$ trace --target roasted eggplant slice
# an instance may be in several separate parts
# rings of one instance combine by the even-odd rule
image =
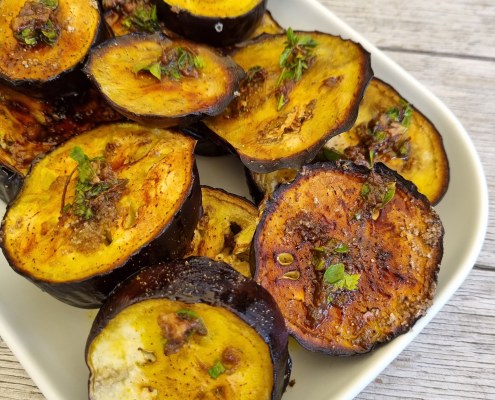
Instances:
[[[89,335],[86,348],[86,361],[90,371],[89,396],[90,400],[177,399],[231,399],[242,400],[265,399],[280,399],[288,382],[290,371],[290,360],[288,350],[288,336],[284,321],[272,297],[260,286],[223,263],[204,258],[191,258],[146,268],[117,287],[97,315]]]
[[[156,6],[152,0],[102,0],[102,6],[104,19],[114,36],[120,36],[135,32],[152,33],[161,31],[163,24],[159,20],[157,14]]]
[[[323,144],[331,137],[350,128],[356,119],[359,105],[366,86],[372,75],[369,54],[357,43],[327,34],[316,32],[293,32],[290,28],[286,34],[263,36],[238,50],[232,57],[247,73],[242,83],[238,95],[223,114],[204,120],[205,124],[237,152],[244,164],[253,171],[264,173],[283,168],[297,168],[313,159]]]
[[[164,21],[165,25],[180,35],[197,42],[204,43],[215,46],[228,46],[243,41],[251,35],[260,23],[266,9],[267,0],[219,0],[199,1],[177,0],[157,0],[157,6],[160,18]]]
[[[185,125],[199,119],[205,115],[215,115],[223,111],[230,102],[238,88],[238,84],[243,75],[242,69],[229,58],[206,46],[179,39],[173,41],[160,34],[152,35],[127,35],[112,39],[92,50],[84,70],[115,109],[130,119],[149,125],[164,127],[176,125]]]
[[[80,71],[80,67],[91,47],[105,38],[107,33],[101,18],[97,0],[2,0],[0,4],[0,35],[2,42],[0,53],[0,80],[16,88],[29,91],[32,95],[49,97],[54,94],[68,93],[83,86],[84,75]]]
[[[28,170],[32,161],[49,151],[72,136],[91,129],[103,123],[114,122],[124,118],[112,108],[111,108],[98,92],[94,89],[82,91],[68,95],[44,100],[32,97],[0,84],[0,164],[6,173],[0,176],[0,198],[7,202],[13,198]]]
[[[418,110],[409,103],[390,85],[378,79],[373,79],[366,91],[360,107],[358,117],[352,129],[333,138],[325,144],[325,153],[330,158],[334,157],[348,159],[352,161],[369,167],[374,162],[382,162],[415,184],[420,192],[427,196],[432,204],[438,203],[447,190],[449,181],[449,162],[443,144],[442,137],[433,124]]]
[[[438,216],[425,196],[419,193],[414,185],[381,163],[375,164],[373,170],[345,162],[306,165],[292,183],[280,186],[266,205],[253,240],[252,258],[255,269],[255,280],[267,289],[276,300],[285,318],[289,331],[299,343],[308,349],[334,355],[346,355],[370,351],[376,344],[385,342],[410,329],[431,303],[437,280],[437,274],[443,253],[443,226]]]
[[[119,123],[100,127],[72,138],[55,149],[33,165],[18,195],[9,205],[4,216],[1,233],[2,250],[12,268],[58,299],[75,306],[89,308],[98,307],[117,283],[147,264],[183,255],[192,237],[200,215],[201,195],[194,155],[194,140],[169,130],[147,128],[131,123]]]
[[[227,263],[247,277],[251,277],[249,261],[249,253],[252,239],[258,220],[258,210],[256,206],[246,199],[219,189],[203,186],[202,193],[203,214],[195,231],[194,237],[191,243],[191,247],[186,256],[202,256]]]

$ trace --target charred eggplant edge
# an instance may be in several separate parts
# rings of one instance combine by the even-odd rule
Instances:
[[[273,368],[273,387],[271,400],[280,400],[288,384],[291,371],[291,360],[288,350],[288,334],[283,317],[275,301],[269,292],[252,280],[235,271],[230,265],[204,257],[190,257],[184,260],[173,260],[169,262],[148,266],[122,282],[113,290],[99,311],[92,325],[86,344],[85,352],[87,360],[90,345],[95,338],[113,318],[128,306],[145,300],[161,298],[188,303],[203,303],[216,307],[222,307],[234,314],[254,329],[269,347]]]

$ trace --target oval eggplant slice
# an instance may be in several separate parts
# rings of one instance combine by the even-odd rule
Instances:
[[[97,0],[56,0],[52,1],[32,0],[3,0],[0,4],[0,11],[3,16],[0,20],[0,36],[2,40],[0,55],[0,80],[13,87],[29,91],[32,95],[49,97],[54,94],[68,93],[81,87],[87,82],[80,71],[80,67],[91,47],[105,38],[107,33],[101,18]]]
[[[205,124],[229,145],[240,157],[246,167],[256,172],[269,172],[283,168],[297,168],[313,159],[320,148],[329,138],[350,128],[356,119],[358,108],[366,86],[372,75],[370,56],[359,44],[334,36],[317,32],[293,32],[290,28],[286,35],[266,35],[238,50],[232,57],[247,73],[241,84],[240,93],[223,114],[204,120]]]
[[[10,171],[10,174],[0,175],[0,188],[6,188],[5,192],[0,192],[0,198],[7,202],[13,198],[29,169],[31,162],[74,135],[87,131],[103,123],[121,120],[123,117],[107,104],[95,88],[49,99],[38,99],[4,86],[0,84],[0,164],[5,171]]]
[[[89,335],[86,348],[86,361],[90,371],[89,396],[91,400],[134,399],[138,398],[177,399],[280,399],[288,382],[290,371],[290,360],[287,347],[288,337],[284,321],[272,297],[260,286],[223,263],[204,258],[191,258],[146,268],[117,287],[97,314]]]
[[[156,6],[153,1],[149,0],[118,1],[112,0],[102,0],[102,6],[104,19],[114,36],[121,36],[126,34],[139,32],[148,33],[160,32],[163,27],[163,23],[158,20]]]
[[[159,15],[167,27],[181,35],[194,41],[215,46],[228,46],[242,41],[249,37],[260,23],[266,9],[267,0],[221,0],[197,1],[193,2],[185,0],[157,0],[157,6]]]
[[[146,264],[184,255],[200,216],[201,195],[194,155],[194,140],[167,130],[146,128],[128,122],[100,127],[72,138],[58,147],[32,166],[18,195],[8,207],[3,220],[1,234],[2,250],[12,268],[58,299],[78,307],[98,307],[117,283]]]
[[[443,252],[443,227],[439,218],[425,196],[416,191],[415,186],[381,163],[375,164],[373,171],[350,163],[328,163],[307,165],[291,184],[280,186],[267,203],[253,240],[252,260],[255,267],[255,279],[273,295],[283,314],[290,332],[300,344],[310,350],[335,355],[346,355],[370,351],[376,344],[385,342],[410,329],[430,305],[436,287],[437,275]]]
[[[244,198],[219,189],[203,186],[202,193],[203,214],[196,229],[190,248],[185,257],[192,256],[202,256],[227,263],[245,276],[251,277],[249,261],[249,253],[253,236],[258,220],[258,209],[254,204]]]
[[[372,162],[382,162],[415,184],[420,192],[427,196],[432,204],[437,204],[446,192],[449,181],[449,162],[443,144],[442,137],[433,124],[418,110],[410,104],[390,85],[378,79],[373,79],[367,89],[360,107],[358,117],[352,129],[333,138],[325,144],[325,153],[332,157],[344,158],[369,167]]]
[[[173,41],[159,34],[153,35],[127,35],[112,39],[92,50],[84,70],[115,109],[130,119],[149,125],[164,127],[187,124],[195,121],[206,115],[215,115],[223,111],[230,102],[238,88],[238,84],[244,73],[229,57],[223,56],[209,47],[178,39]]]

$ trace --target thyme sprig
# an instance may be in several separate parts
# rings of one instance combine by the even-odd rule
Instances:
[[[94,217],[96,212],[96,206],[99,202],[100,196],[104,196],[112,191],[122,189],[126,184],[128,180],[119,179],[108,175],[113,175],[106,166],[106,160],[102,157],[97,157],[90,159],[83,151],[80,147],[76,146],[70,151],[70,157],[77,162],[78,165],[76,169],[78,174],[73,202],[63,205],[63,212],[67,214],[72,214],[84,220],[88,220]],[[103,173],[104,168],[108,170]]]
[[[300,36],[295,34],[291,27],[287,29],[287,39],[285,43],[285,47],[280,56],[279,61],[279,65],[282,70],[277,81],[277,108],[279,111],[289,102],[288,93],[295,82],[299,81],[302,77],[304,72],[308,69],[314,61],[315,57],[313,53],[314,48],[317,46],[317,42],[309,36]]]

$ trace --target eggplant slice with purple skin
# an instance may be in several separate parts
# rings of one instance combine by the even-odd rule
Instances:
[[[416,185],[419,191],[428,197],[432,204],[437,204],[447,191],[449,182],[449,162],[443,144],[442,136],[429,119],[405,99],[390,85],[381,80],[374,78],[367,89],[360,107],[358,117],[352,129],[329,140],[324,146],[323,153],[329,158],[343,158],[369,167],[375,162],[382,162]]]
[[[84,308],[98,308],[116,284],[146,265],[183,255],[192,237],[201,213],[201,194],[194,154],[195,141],[179,133],[163,129],[143,127],[133,123],[116,123],[102,126],[74,137],[57,147],[33,165],[16,197],[8,206],[2,222],[1,233],[2,250],[10,266],[17,272],[51,295],[71,305]]]
[[[249,254],[254,233],[258,220],[258,208],[251,202],[244,198],[221,189],[206,186],[202,186],[202,196],[203,214],[199,222],[189,249],[185,256],[199,256],[208,257],[217,261],[222,261],[227,263],[245,276],[251,277],[249,261]]]
[[[34,0],[1,0],[0,5],[0,36],[2,40],[0,55],[0,81],[17,89],[25,91],[37,97],[47,97],[69,93],[87,85],[87,80],[80,69],[91,47],[107,38],[108,34],[100,13],[98,2],[94,0],[54,0],[50,1]]]
[[[0,199],[6,202],[12,200],[19,189],[33,161],[45,154],[74,135],[84,132],[104,123],[115,122],[123,119],[122,115],[116,112],[103,98],[96,89],[92,88],[67,95],[43,99],[35,98],[0,84]]]
[[[140,398],[175,399],[212,399],[217,398],[237,400],[269,399],[280,400],[288,382],[291,367],[288,349],[288,335],[283,318],[270,294],[255,282],[245,277],[224,263],[201,257],[183,259],[147,267],[119,285],[99,310],[88,337],[86,348],[86,362],[90,371],[89,384],[89,399],[94,400],[123,400]]]
[[[218,47],[229,46],[247,39],[261,23],[266,9],[267,0],[221,0],[197,1],[193,2],[181,0],[156,0],[158,15],[167,27],[184,37],[194,41]]]
[[[244,76],[244,72],[230,57],[224,56],[210,47],[181,39],[172,40],[160,34],[147,35],[133,34],[110,39],[92,50],[84,71],[114,108],[128,118],[137,122],[151,126],[164,127],[187,125],[200,119],[206,115],[216,115],[223,111],[234,97],[240,80]]]
[[[373,74],[370,63],[370,54],[358,43],[320,32],[295,32],[288,28],[287,34],[265,35],[236,50],[231,57],[247,72],[237,96],[223,113],[214,117],[208,117],[203,120],[207,127],[238,155],[247,168],[256,172],[264,173],[283,168],[297,168],[311,161],[327,140],[352,126],[357,116],[358,108],[366,87]]]
[[[426,197],[418,192],[415,186],[381,163],[375,164],[373,170],[347,162],[328,163],[306,165],[292,183],[280,186],[266,204],[254,237],[251,254],[255,280],[268,290],[276,300],[285,318],[290,333],[304,348],[332,355],[346,355],[368,352],[375,346],[411,329],[417,319],[424,315],[432,300],[436,286],[438,272],[443,253],[443,227],[439,217]]]

